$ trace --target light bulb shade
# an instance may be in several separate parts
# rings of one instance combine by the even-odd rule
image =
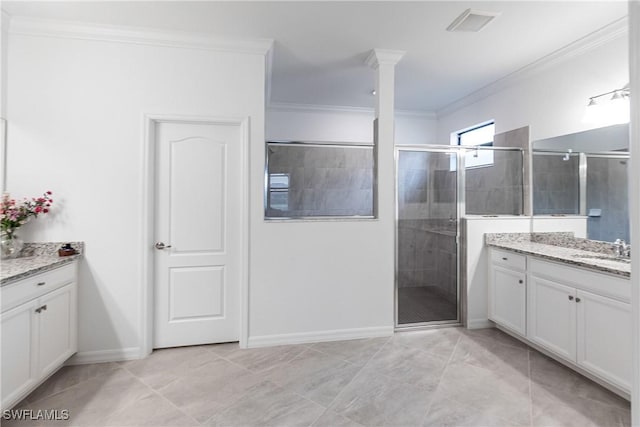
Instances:
[[[601,98],[596,102],[594,98],[590,98],[588,105],[585,110],[583,118],[583,122],[605,126],[607,125],[628,123],[630,119],[630,107],[628,97],[628,92],[623,90],[615,90],[611,99]]]
[[[624,100],[624,96],[622,92],[620,91],[615,91],[611,99],[611,101],[613,101]]]

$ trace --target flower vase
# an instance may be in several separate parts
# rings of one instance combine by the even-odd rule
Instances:
[[[0,237],[0,254],[2,259],[10,259],[18,257],[22,249],[24,244],[23,240],[13,233],[2,233]]]

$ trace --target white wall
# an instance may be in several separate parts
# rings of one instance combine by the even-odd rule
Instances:
[[[0,25],[0,117],[4,119],[6,108],[7,86],[7,70],[8,48],[8,33],[9,15],[3,10],[1,10]]]
[[[151,251],[151,244],[141,244],[142,231],[153,218],[142,218],[143,113],[235,117],[250,117],[252,156],[257,172],[252,174],[253,222],[259,224],[262,189],[261,161],[264,155],[264,94],[265,54],[241,54],[200,49],[185,49],[142,44],[11,34],[9,41],[9,93],[7,114],[10,136],[8,151],[8,189],[15,195],[36,195],[46,190],[53,190],[54,212],[25,226],[20,232],[27,241],[86,241],[86,255],[81,264],[79,290],[79,352],[85,354],[130,357],[137,355],[140,342],[142,275],[144,268],[140,261],[143,251]],[[252,275],[255,283],[260,283],[261,275]],[[253,253],[258,260],[262,254],[258,251]]]
[[[291,107],[273,107],[267,109],[266,132],[268,140],[354,142],[372,142],[374,113],[364,109],[357,109],[322,107],[299,108]],[[416,114],[396,111],[395,118],[395,144],[436,144],[436,117],[428,114]]]
[[[386,335],[393,332],[393,245],[379,242],[393,242],[392,193],[380,198],[383,213],[378,221],[265,222],[263,217],[265,56],[71,38],[10,34],[8,119],[10,127],[8,185],[14,195],[35,195],[46,190],[53,190],[55,213],[25,226],[21,232],[26,241],[86,241],[86,255],[80,268],[79,315],[79,343],[81,356],[88,360],[133,357],[141,353],[142,279],[145,269],[140,260],[153,243],[141,244],[141,237],[152,218],[142,218],[143,114],[250,117],[250,174],[249,345],[256,346],[285,342]]]
[[[450,133],[493,118],[496,123],[496,134],[529,125],[532,141],[576,132],[602,126],[582,122],[589,97],[623,87],[629,81],[628,60],[628,39],[623,36],[561,62],[543,69],[507,88],[452,112],[438,114],[437,133],[439,140],[449,140]]]

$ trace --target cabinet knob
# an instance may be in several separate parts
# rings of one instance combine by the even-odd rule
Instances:
[[[582,302],[581,301],[581,299],[580,298],[576,298],[576,303]]]
[[[502,260],[506,261],[509,259],[506,257],[502,257]]]
[[[521,278],[518,282],[519,284],[523,284],[523,280]]]
[[[46,282],[42,281],[44,282],[39,282],[38,281],[37,286],[42,286],[46,284]]]
[[[569,301],[573,301],[573,295],[569,295]]]

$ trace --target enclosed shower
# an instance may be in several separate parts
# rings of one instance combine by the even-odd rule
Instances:
[[[523,150],[518,148],[495,147],[429,146],[399,146],[396,150],[396,328],[460,323],[461,282],[460,277],[460,257],[461,253],[460,220],[464,215],[521,215],[523,211]]]

